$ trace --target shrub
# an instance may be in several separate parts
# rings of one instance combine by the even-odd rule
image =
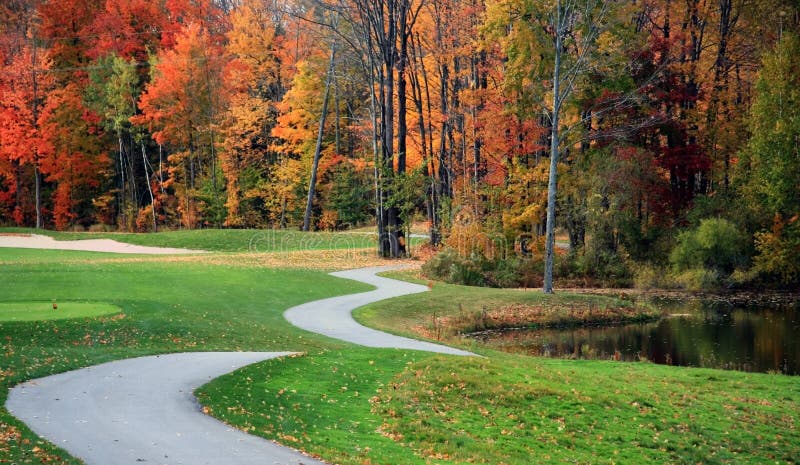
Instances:
[[[138,211],[135,222],[136,227],[135,231],[140,233],[145,232],[153,232],[153,226],[152,205],[148,205],[143,207]]]
[[[483,271],[484,261],[480,258],[471,258],[473,259],[459,260],[452,262],[446,281],[452,283],[473,286],[488,286],[489,284],[484,275]]]
[[[682,271],[703,268],[728,275],[738,267],[746,264],[747,260],[746,252],[747,242],[745,237],[734,224],[727,220],[719,218],[703,219],[697,229],[683,232],[678,237],[676,246],[670,255],[670,261],[677,271]]]
[[[513,258],[504,259],[500,258],[487,258],[481,254],[473,253],[466,255],[461,255],[454,249],[446,248],[433,257],[423,265],[422,269],[425,276],[454,284],[477,286],[514,288],[512,287],[533,287],[541,285],[543,264],[540,260]]]
[[[367,222],[371,215],[371,201],[373,197],[369,181],[363,172],[358,170],[350,163],[341,163],[330,174],[332,180],[330,190],[327,194],[325,208],[337,212],[337,225],[353,226]]]
[[[336,230],[338,223],[338,212],[334,210],[323,209],[322,213],[319,218],[317,222],[317,229],[327,231],[332,231]]]
[[[778,276],[783,285],[800,282],[800,220],[796,216],[786,223],[780,219],[776,219],[771,231],[756,233],[755,237],[756,247],[758,254],[755,259],[756,270],[769,275]]]
[[[486,280],[491,287],[508,288],[523,287],[527,288],[540,287],[543,282],[543,261],[539,260],[512,258],[511,259],[499,260],[492,262],[489,268],[484,274]]]
[[[114,230],[115,229],[111,226],[107,224],[98,223],[90,226],[88,229],[89,232],[110,232]]]
[[[666,287],[664,277],[664,270],[648,265],[642,265],[635,270],[633,279],[635,288],[639,289],[648,290]]]
[[[711,270],[703,268],[696,268],[683,271],[671,277],[674,287],[692,291],[712,290],[721,286],[721,279],[719,273],[715,270]]]
[[[449,274],[451,267],[456,260],[460,260],[457,254],[453,249],[447,248],[435,255],[422,266],[422,270],[424,274],[432,278],[444,280]]]
[[[592,283],[608,287],[625,287],[631,285],[633,274],[626,261],[618,252],[603,249],[599,249],[590,243],[582,251],[576,251],[558,260],[556,274],[560,277],[572,279],[580,279],[587,283]]]

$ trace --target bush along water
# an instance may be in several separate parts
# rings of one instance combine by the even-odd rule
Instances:
[[[677,242],[670,255],[672,270],[671,276],[676,286],[694,290],[715,288],[733,284],[730,278],[736,270],[742,270],[749,263],[748,244],[747,237],[731,222],[722,218],[709,218],[701,220],[697,228],[685,231],[678,235]]]
[[[529,288],[542,286],[543,264],[542,259],[517,257],[503,258],[489,258],[478,252],[473,252],[467,255],[459,254],[455,249],[445,248],[423,265],[422,269],[425,276],[448,283],[475,286],[506,288],[521,287]]]

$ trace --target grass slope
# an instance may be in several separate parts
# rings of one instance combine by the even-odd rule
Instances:
[[[287,270],[165,262],[94,263],[95,254],[77,252],[57,254],[71,257],[69,264],[57,267],[51,262],[35,262],[43,251],[0,249],[0,301],[8,303],[56,299],[60,302],[85,300],[104,301],[119,307],[122,313],[105,317],[29,322],[0,322],[0,406],[5,403],[8,388],[22,381],[112,360],[148,354],[198,350],[277,350],[316,351],[343,346],[327,339],[314,336],[290,326],[282,317],[283,310],[295,304],[324,297],[368,290],[368,286],[332,277],[317,271]],[[0,463],[77,463],[39,439],[0,407]],[[22,258],[16,265],[8,259],[9,255]]]
[[[213,381],[199,390],[199,397],[213,415],[252,433],[285,443],[341,464],[383,465],[464,464],[520,465],[577,463],[636,464],[645,463],[688,464],[794,463],[800,455],[800,434],[797,429],[800,388],[798,378],[641,364],[538,359],[493,353],[486,359],[447,357],[397,351],[359,349],[257,364]]]
[[[411,457],[408,448],[377,432],[383,422],[381,416],[372,414],[370,400],[378,389],[384,389],[398,373],[415,360],[428,360],[432,356],[422,353],[388,350],[353,349],[344,351],[330,351],[315,355],[261,363],[247,367],[232,374],[218,378],[197,391],[198,398],[217,418],[255,434],[301,449],[337,464],[390,464],[394,465],[424,463]]]
[[[423,337],[458,342],[457,333],[504,327],[533,327],[614,324],[658,318],[657,312],[650,308],[636,306],[630,301],[608,296],[561,293],[546,295],[539,290],[501,289],[455,285],[438,282],[432,283],[431,292],[400,297],[387,302],[377,302],[354,311],[354,317],[363,324],[390,332],[413,337]],[[420,282],[411,272],[393,272],[386,275],[402,279],[410,279]]]
[[[797,430],[800,390],[796,378],[612,362],[591,362],[538,359],[495,354],[488,360],[469,359],[456,365],[452,360],[439,359],[407,366],[404,373],[392,380],[392,389],[381,393],[373,409],[387,419],[383,430],[429,462],[449,459],[440,463],[540,464],[585,463],[677,463],[684,464],[793,463],[800,455],[800,435]]]

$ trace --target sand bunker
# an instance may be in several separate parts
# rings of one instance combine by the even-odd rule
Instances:
[[[0,247],[13,248],[47,249],[58,250],[71,250],[128,254],[145,254],[160,255],[205,253],[204,251],[178,248],[144,246],[124,243],[109,239],[95,239],[64,241],[58,241],[48,236],[32,234],[28,235],[22,234],[0,234]]]

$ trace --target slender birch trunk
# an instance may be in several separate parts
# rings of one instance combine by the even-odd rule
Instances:
[[[330,89],[334,72],[336,44],[334,43],[331,49],[329,67],[325,85],[322,108],[319,125],[314,156],[309,184],[307,200],[302,231],[309,231],[314,196],[319,162],[321,155],[322,141],[324,133],[324,128],[327,117]]]

